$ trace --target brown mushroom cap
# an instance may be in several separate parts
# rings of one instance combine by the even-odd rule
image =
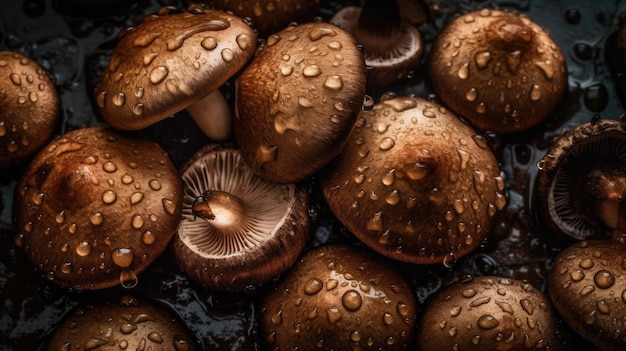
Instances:
[[[209,144],[198,152],[183,168],[181,172],[184,185],[183,212],[181,222],[172,245],[178,264],[187,275],[210,290],[235,291],[246,291],[277,276],[292,266],[304,248],[309,235],[308,194],[304,187],[293,184],[279,184],[267,182],[256,176],[242,158],[239,150]]]
[[[602,350],[626,350],[626,328],[624,328],[624,317],[626,313],[626,269],[624,254],[626,247],[622,244],[612,240],[593,240],[578,242],[564,249],[556,258],[547,280],[548,292],[556,310],[570,327],[578,334]]]
[[[49,141],[53,134],[59,117],[59,99],[55,87],[49,74],[36,62],[20,53],[7,51],[0,51],[0,170],[13,168],[24,163]]]
[[[525,16],[496,10],[483,9],[460,16],[445,26],[434,41],[429,61],[432,83],[443,104],[468,120],[480,130],[489,130],[498,133],[512,133],[524,131],[545,120],[553,111],[568,88],[566,63],[563,54],[546,31]]]
[[[236,82],[236,105],[234,123],[235,136],[244,158],[258,175],[271,182],[295,183],[307,178],[325,165],[340,151],[353,128],[364,99],[366,74],[363,57],[350,34],[329,23],[313,22],[287,28],[279,33],[271,35]]]
[[[435,295],[425,308],[418,324],[417,343],[422,350],[524,350],[528,349],[539,350],[562,350],[563,347],[559,339],[560,330],[557,324],[557,316],[548,298],[530,284],[512,279],[496,277],[476,277],[469,280],[453,284]]]
[[[626,234],[626,126],[623,122],[615,120],[601,120],[582,124],[564,133],[554,141],[541,160],[537,162],[538,170],[534,193],[535,212],[538,218],[552,233],[569,240],[578,240],[605,237],[610,237],[612,232],[617,237]]]
[[[342,28],[354,35],[356,41],[364,46],[364,53],[365,63],[368,68],[367,75],[367,84],[373,86],[385,86],[405,77],[409,71],[417,67],[424,51],[424,42],[421,34],[415,26],[402,19],[399,7],[394,1],[382,0],[373,1],[369,0],[362,6],[348,6],[343,8],[332,17],[330,22],[338,24]]]
[[[248,18],[252,21],[251,26],[256,29],[261,37],[266,37],[285,28],[292,22],[304,23],[313,19],[316,15],[320,7],[320,0],[252,0],[202,0],[208,5],[224,11],[229,11],[242,18]]]
[[[330,209],[355,236],[377,252],[392,258],[413,263],[451,263],[478,247],[491,229],[495,216],[505,205],[504,184],[497,161],[484,138],[442,106],[424,99],[411,97],[398,97],[377,103],[371,111],[361,111],[357,125],[341,154],[325,168],[321,175],[322,190]]]
[[[64,318],[63,322],[55,329],[46,350],[93,350],[106,351],[129,350],[165,350],[188,351],[199,350],[196,339],[174,312],[156,303],[127,296],[123,296],[118,303],[107,302],[77,308]]]
[[[256,36],[252,29],[238,17],[224,12],[207,9],[199,5],[192,5],[184,11],[165,6],[157,14],[145,17],[139,24],[122,32],[118,43],[96,91],[97,105],[102,116],[107,123],[115,128],[126,130],[135,130],[144,128],[188,107],[213,92],[237,72],[253,54],[256,48]]]
[[[260,304],[260,322],[262,338],[272,350],[307,350],[311,349],[340,350],[346,349],[355,350],[367,349],[376,350],[404,350],[413,338],[415,322],[416,304],[412,289],[400,274],[393,270],[389,263],[361,248],[344,245],[332,244],[309,251],[263,298]]]
[[[73,130],[49,143],[30,163],[16,187],[13,211],[17,245],[23,248],[34,266],[51,281],[77,290],[105,288],[120,284],[130,287],[137,283],[137,275],[156,259],[167,247],[176,230],[181,215],[182,185],[175,168],[163,150],[156,144],[144,138],[99,127]]]

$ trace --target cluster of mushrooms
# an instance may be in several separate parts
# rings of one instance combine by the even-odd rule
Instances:
[[[417,305],[412,285],[397,264],[452,264],[476,249],[488,238],[499,213],[506,207],[506,182],[486,134],[519,135],[545,122],[568,90],[565,57],[546,31],[524,15],[490,8],[458,15],[438,34],[428,58],[428,70],[438,99],[387,94],[375,102],[366,93],[368,86],[382,87],[402,79],[422,61],[424,43],[416,25],[403,16],[417,2],[365,0],[362,5],[345,8],[327,22],[313,19],[320,1],[300,1],[291,8],[270,2],[208,1],[185,8],[165,7],[120,33],[116,47],[94,93],[94,105],[105,125],[77,129],[53,138],[59,103],[51,77],[35,62],[16,52],[0,52],[0,170],[25,168],[15,190],[14,211],[15,242],[36,269],[48,280],[72,290],[97,290],[122,285],[131,293],[141,273],[168,249],[185,276],[211,291],[242,292],[264,287],[258,308],[261,340],[268,350],[406,350],[410,344],[421,350],[457,350],[564,349],[560,319],[602,351],[626,348],[626,254],[626,126],[621,120],[593,120],[558,137],[538,164],[534,210],[545,230],[572,243],[556,257],[547,281],[547,294],[526,282],[499,276],[472,277],[443,288],[423,306]],[[201,348],[180,320],[160,305],[125,295],[119,302],[84,307],[68,316],[50,339],[48,350],[107,349],[157,349],[193,350]],[[140,131],[185,109],[211,141],[177,169],[160,146],[143,135]],[[322,195],[333,214],[362,245],[328,244],[306,249],[310,233],[309,190],[302,182],[313,177],[318,180]],[[229,80],[235,80],[234,105],[225,100],[219,88]],[[19,117],[42,114],[48,122],[33,124]]]

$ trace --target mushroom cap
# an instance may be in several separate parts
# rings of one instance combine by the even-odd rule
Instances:
[[[265,37],[281,30],[288,26],[292,22],[296,22],[303,23],[312,20],[316,15],[320,7],[320,0],[283,0],[279,1],[273,0],[202,0],[208,5],[224,11],[230,11],[234,14],[242,18],[248,18],[252,21],[251,26],[260,32],[260,36]]]
[[[309,235],[308,194],[304,187],[299,185],[270,183],[256,176],[242,158],[239,150],[225,147],[215,144],[209,144],[195,154],[181,170],[184,187],[182,218],[172,245],[177,263],[186,274],[209,290],[234,291],[244,291],[268,281],[291,267],[304,248]],[[241,214],[234,208],[228,208],[222,213],[222,217],[207,221],[195,215],[193,206],[199,196],[203,195],[206,191],[221,192],[241,203]]]
[[[125,130],[139,130],[164,119],[200,100],[215,90],[242,68],[256,50],[256,34],[242,19],[229,13],[208,9],[194,3],[184,10],[168,7],[162,8],[157,14],[145,17],[140,23],[121,32],[119,40],[95,93],[98,109],[104,120],[114,128]]]
[[[0,170],[14,168],[26,162],[42,147],[49,141],[54,132],[56,124],[59,119],[59,99],[53,82],[49,74],[35,61],[17,52],[5,51],[0,51]]]
[[[364,56],[367,69],[367,84],[373,86],[385,86],[405,77],[410,70],[417,67],[424,51],[424,41],[419,30],[407,21],[402,20],[398,26],[398,31],[402,34],[397,38],[381,37],[378,31],[371,27],[362,34],[363,30],[359,30],[359,17],[363,8],[359,6],[348,6],[343,8],[334,15],[329,22],[338,24],[342,28],[354,35],[356,40],[364,45]]]
[[[196,339],[174,312],[167,308],[149,300],[142,300],[129,296],[123,296],[118,303],[106,302],[79,307],[73,310],[54,331],[47,346],[47,350],[90,350],[113,351],[125,349],[132,350],[186,350],[190,351],[199,350]]]
[[[351,35],[345,31],[331,24],[319,22],[312,22],[295,26],[290,26],[280,32],[269,37],[265,45],[260,48],[251,62],[236,81],[236,103],[234,125],[235,136],[244,158],[258,175],[270,182],[295,183],[308,177],[323,167],[340,151],[353,128],[365,96],[366,71],[363,57]]]
[[[560,329],[557,323],[558,318],[547,297],[531,285],[517,280],[492,276],[474,278],[448,286],[438,293],[425,307],[418,324],[417,343],[424,350],[524,350],[528,349],[539,350],[562,350],[563,347],[559,339]]]
[[[432,83],[443,104],[468,120],[478,129],[502,133],[514,133],[526,130],[545,120],[552,112],[568,88],[566,63],[563,54],[546,31],[525,16],[497,10],[484,9],[459,16],[444,27],[434,41],[429,60]]]
[[[569,240],[577,240],[606,237],[611,237],[611,229],[602,221],[603,211],[600,204],[605,203],[603,198],[614,196],[615,201],[624,201],[622,198],[626,193],[618,192],[619,188],[617,182],[613,182],[613,189],[597,186],[597,181],[593,179],[595,171],[597,177],[611,177],[611,173],[618,175],[622,180],[626,179],[626,126],[623,122],[615,120],[600,120],[579,125],[556,138],[537,165],[538,169],[534,190],[533,202],[536,207],[535,212],[540,222],[552,233]],[[626,211],[622,211],[621,217],[626,216]],[[626,223],[626,218],[622,218],[622,222]],[[626,189],[623,185],[621,191]]]
[[[16,186],[13,211],[17,245],[23,248],[33,265],[51,281],[77,290],[106,288],[120,284],[129,287],[136,283],[138,274],[150,265],[167,247],[176,230],[181,215],[182,183],[175,168],[163,150],[156,144],[145,138],[100,127],[94,127],[71,131],[49,143],[30,163]]]
[[[623,326],[623,320],[626,313],[626,269],[624,254],[626,246],[613,240],[592,240],[578,242],[564,249],[556,258],[547,280],[548,293],[556,310],[567,324],[578,334],[602,350],[610,351],[624,350],[626,346],[626,330]]]
[[[404,350],[413,340],[416,309],[415,297],[409,284],[387,261],[362,248],[337,244],[331,244],[311,250],[271,289],[263,297],[260,304],[260,323],[262,338],[272,350],[307,350],[315,348],[330,350]]]
[[[324,197],[335,216],[359,239],[375,251],[392,258],[413,263],[451,263],[479,246],[491,229],[497,212],[505,207],[504,186],[497,160],[483,137],[442,106],[421,98],[409,97],[398,97],[375,104],[372,110],[361,112],[356,127],[342,152],[321,173],[321,184]]]

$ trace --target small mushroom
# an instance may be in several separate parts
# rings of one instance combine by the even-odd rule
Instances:
[[[367,84],[374,86],[385,86],[405,77],[410,70],[416,68],[424,51],[424,42],[421,34],[417,28],[402,18],[399,6],[395,0],[365,0],[363,6],[347,6],[336,13],[331,19],[330,23],[336,23],[342,28],[353,34],[357,42],[363,45],[365,61],[368,71]]]
[[[17,52],[5,51],[0,51],[0,170],[12,169],[25,163],[42,147],[49,141],[53,134],[59,117],[59,99],[53,82],[49,74],[35,61]]]
[[[181,215],[182,185],[174,166],[159,146],[145,138],[100,127],[77,129],[49,143],[30,163],[16,186],[13,211],[17,245],[23,248],[28,259],[49,281],[78,290],[106,288],[120,284],[129,288],[137,284],[137,275],[150,265],[167,247],[176,230]]]
[[[293,22],[304,23],[313,19],[319,11],[320,5],[320,0],[256,0],[252,1],[248,0],[203,0],[203,2],[214,8],[225,11],[229,11],[242,18],[249,18],[251,21],[251,26],[259,32],[259,36],[264,38],[283,29]]]
[[[396,97],[375,104],[371,111],[361,111],[356,127],[342,152],[321,173],[320,177],[323,194],[332,212],[355,236],[375,251],[392,258],[413,263],[442,263],[449,265],[479,246],[494,224],[496,214],[505,207],[504,186],[497,160],[484,138],[442,106],[417,97]]]
[[[210,290],[233,291],[247,291],[277,276],[292,266],[304,248],[309,234],[308,195],[304,187],[293,184],[279,184],[267,182],[256,176],[243,160],[239,150],[209,144],[191,158],[181,171],[184,186],[183,215],[172,245],[176,260],[184,273]]]
[[[557,323],[558,317],[552,307],[548,298],[530,284],[517,280],[492,276],[471,278],[444,288],[426,305],[419,321],[416,341],[422,350],[547,350],[564,350],[560,338],[560,329]]]
[[[414,294],[408,283],[388,262],[364,249],[340,244],[332,244],[309,251],[262,299],[260,305],[260,326],[263,340],[271,350],[310,350],[314,349],[333,350],[405,350],[413,340],[415,323],[416,305]]]
[[[623,122],[615,120],[596,120],[580,125],[564,133],[554,141],[543,157],[537,164],[538,170],[534,194],[535,212],[540,222],[553,233],[565,239],[576,240],[613,237],[620,240],[626,239],[626,126]]]
[[[256,33],[238,17],[221,11],[211,10],[193,3],[185,11],[170,7],[164,7],[157,14],[145,17],[140,23],[121,32],[119,40],[108,65],[96,90],[96,102],[103,119],[114,128],[125,130],[136,130],[144,128],[186,108],[200,129],[210,138],[216,140],[226,140],[231,132],[230,108],[218,89],[225,82],[242,68],[256,50]]]
[[[554,110],[568,88],[566,63],[563,54],[546,31],[523,15],[496,10],[484,9],[459,16],[444,27],[434,41],[429,61],[432,83],[443,104],[471,122],[477,129],[503,133],[515,133],[524,131],[544,121]]]
[[[548,293],[556,310],[570,327],[579,335],[593,344],[599,349],[607,351],[626,350],[626,328],[624,328],[624,317],[626,313],[626,264],[624,256],[626,248],[623,244],[612,240],[591,240],[578,242],[561,251],[555,260],[547,279]]]
[[[196,339],[174,312],[158,303],[129,296],[123,296],[118,303],[106,302],[78,307],[73,310],[54,331],[47,345],[47,350],[53,351],[62,350],[99,350],[103,351],[126,350],[162,350],[191,351],[200,350]]]
[[[351,35],[336,26],[321,22],[313,22],[300,25],[293,25],[276,34],[270,36],[251,62],[236,81],[236,94],[234,128],[236,139],[244,158],[251,166],[254,172],[266,180],[274,182],[295,183],[305,179],[320,169],[339,153],[353,128],[364,99],[366,74],[363,57]]]

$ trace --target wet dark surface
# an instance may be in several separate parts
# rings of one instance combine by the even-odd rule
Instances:
[[[420,304],[440,288],[469,275],[498,275],[527,281],[545,292],[545,278],[554,256],[567,244],[553,237],[536,222],[533,215],[532,194],[536,165],[553,138],[563,131],[590,120],[596,112],[602,118],[616,119],[624,112],[615,88],[615,81],[606,61],[617,54],[610,49],[609,40],[626,5],[625,1],[541,1],[521,0],[479,1],[430,1],[430,19],[419,28],[430,43],[440,29],[457,13],[485,7],[498,7],[524,13],[549,31],[566,56],[569,76],[569,92],[559,108],[547,122],[535,129],[519,135],[493,139],[507,185],[508,205],[500,216],[492,234],[476,252],[459,260],[452,267],[404,265]],[[93,292],[72,292],[50,283],[35,272],[15,244],[11,221],[11,208],[14,189],[20,170],[0,175],[0,333],[0,349],[31,350],[43,349],[46,339],[67,312],[76,306],[130,293],[164,302],[177,312],[206,350],[261,350],[257,332],[257,300],[262,291],[233,294],[211,293],[190,282],[177,270],[168,252],[139,277],[139,285],[130,291],[121,287]],[[114,7],[95,10],[76,10],[62,0],[2,0],[0,7],[0,49],[19,51],[36,60],[53,75],[62,103],[62,122],[56,131],[60,134],[77,128],[103,124],[94,114],[90,93],[108,59],[119,30],[135,23],[142,17],[166,4],[183,5],[182,1],[149,0],[125,1]],[[170,119],[146,130],[147,134],[162,145],[178,165],[206,141],[182,112],[176,119]],[[316,180],[307,182],[313,198],[310,211],[314,226],[308,248],[339,241],[357,244],[355,239],[335,220],[323,202]],[[368,92],[376,101],[387,91],[433,98],[426,70],[427,51],[420,67],[406,80],[385,88]],[[570,333],[565,333],[566,350],[594,350],[591,346]],[[327,19],[342,5],[350,2],[322,1],[321,17]],[[222,88],[231,102],[233,86],[232,81]]]

